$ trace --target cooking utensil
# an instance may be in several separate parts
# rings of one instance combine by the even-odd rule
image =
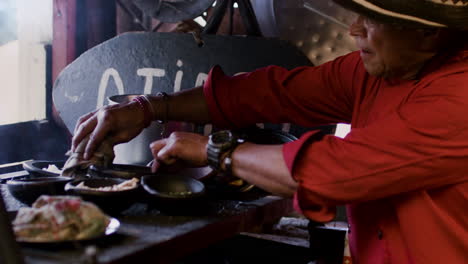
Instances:
[[[154,174],[151,170],[152,161],[148,166],[137,165],[119,164],[113,164],[108,168],[103,168],[92,165],[89,171],[90,176],[95,177],[102,177],[117,178],[130,179],[135,178],[139,179],[146,175],[152,175]],[[185,168],[177,170],[177,174],[182,174],[193,178],[198,180],[202,180],[209,177],[213,175],[214,171],[208,166],[204,166],[206,167]]]
[[[10,180],[6,182],[7,188],[12,196],[19,201],[30,206],[40,196],[44,194],[49,195],[60,195],[65,194],[64,186],[69,182],[73,180],[72,178],[59,176],[42,176],[40,177],[34,177],[18,179]]]
[[[202,214],[206,211],[205,194],[205,186],[202,182],[195,179],[188,175],[180,173],[158,173],[156,174],[143,176],[141,183],[147,194],[146,201],[150,207],[154,207],[161,211],[173,215]]]
[[[124,179],[111,178],[91,178],[87,179],[84,179],[72,181],[65,185],[65,190],[68,194],[81,196],[85,200],[95,204],[104,211],[110,214],[117,214],[127,209],[136,202],[137,202],[141,193],[140,191],[139,184],[134,188],[117,191],[106,191],[94,189],[88,189],[77,187],[81,182],[88,187],[92,188],[107,187],[119,184],[127,180]]]
[[[92,177],[103,177],[118,178],[129,179],[136,178],[140,179],[142,176],[152,174],[151,167],[140,165],[118,164],[112,164],[110,167],[106,168],[99,167],[94,165],[90,166],[89,173]]]
[[[180,201],[193,200],[204,196],[205,192],[205,188],[204,184],[188,175],[181,173],[171,174],[173,173],[158,173],[156,174],[143,176],[141,184],[146,192],[159,200],[166,201]]]
[[[39,160],[31,160],[23,163],[22,165],[25,171],[26,170],[31,176],[35,177],[54,176],[59,176],[60,174],[59,172],[55,172],[47,169],[50,165],[55,165],[58,169],[62,169],[64,165],[65,161],[59,161]]]

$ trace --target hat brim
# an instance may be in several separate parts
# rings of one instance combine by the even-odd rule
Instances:
[[[440,4],[429,1],[413,0],[402,0],[398,1],[386,0],[332,0],[344,8],[385,23],[397,24],[412,27],[448,28],[463,30],[468,30],[468,3],[461,3],[457,5]]]

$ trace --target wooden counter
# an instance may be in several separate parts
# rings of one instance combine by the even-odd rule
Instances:
[[[263,194],[256,197],[237,199],[222,199],[210,197],[201,202],[169,211],[155,203],[137,203],[119,215],[115,216],[121,223],[121,227],[117,233],[91,242],[83,243],[48,245],[41,246],[21,245],[22,251],[28,263],[160,263],[171,263],[185,256],[242,232],[250,232],[260,230],[262,226],[271,224],[292,211],[292,203],[290,199],[286,199],[275,196],[267,196]],[[91,251],[96,248],[96,254],[86,257],[85,250]],[[13,202],[11,197],[6,197],[6,203]]]

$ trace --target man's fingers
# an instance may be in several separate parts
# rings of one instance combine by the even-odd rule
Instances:
[[[157,172],[160,167],[160,163],[155,159],[154,159],[151,165],[151,170],[153,173]]]
[[[157,157],[157,154],[162,147],[164,147],[165,144],[164,139],[163,140],[159,140],[151,143],[150,145],[150,149],[154,158],[151,163],[151,170],[153,173],[157,172],[160,168],[161,167],[161,163],[159,163],[156,157]],[[160,142],[161,141],[163,142]]]
[[[150,149],[154,158],[155,158],[155,161],[157,161],[156,158],[158,154],[158,153],[167,143],[168,139],[165,138],[160,140],[155,141],[150,144]]]
[[[72,151],[76,151],[75,150],[78,145],[87,135],[93,131],[97,123],[97,118],[98,117],[90,115],[92,116],[90,117],[75,129],[75,133],[73,138],[72,141]]]
[[[156,162],[165,164],[166,165],[170,165],[176,162],[177,158],[172,153],[173,145],[172,147],[172,143],[173,142],[168,139],[164,139],[152,142],[150,146],[152,154]]]
[[[97,110],[95,111],[93,111],[86,114],[80,117],[77,122],[74,129],[74,135],[77,134],[77,130],[78,130],[81,124],[85,122],[95,114]]]
[[[110,128],[103,122],[98,122],[95,128],[93,133],[91,134],[87,145],[85,151],[84,157],[86,160],[90,159],[97,148],[102,142],[108,133],[108,132]]]
[[[167,146],[160,150],[157,156],[157,160],[160,162],[164,163],[164,165],[172,165],[177,162],[177,157],[172,154],[172,149]]]

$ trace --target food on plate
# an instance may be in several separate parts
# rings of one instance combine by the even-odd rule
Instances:
[[[106,215],[95,205],[89,202],[83,201],[80,197],[70,196],[52,196],[42,195],[33,203],[32,207],[24,207],[20,208],[16,217],[13,222],[14,231],[18,241],[33,242],[55,242],[73,240],[80,240],[93,238],[103,234],[111,219]]]
[[[127,190],[136,188],[139,181],[137,178],[133,178],[125,181],[121,183],[109,186],[101,187],[92,187],[86,186],[84,182],[80,182],[75,188],[79,189],[83,189],[101,191],[111,192]]]
[[[106,140],[100,144],[100,146],[89,160],[84,158],[84,152],[87,144],[90,138],[89,134],[88,136],[81,141],[74,151],[70,150],[65,154],[69,157],[65,163],[62,171],[61,175],[74,178],[78,177],[82,174],[87,172],[88,168],[92,165],[99,167],[106,168],[110,167],[115,156],[113,149],[113,145],[110,140]]]
[[[241,179],[235,179],[237,180],[233,180],[228,183],[228,184],[232,186],[239,187],[243,185],[244,183],[245,182]]]
[[[43,169],[49,172],[60,174],[61,174],[62,170],[57,167],[57,166],[53,164],[49,164],[47,168],[45,168]]]

